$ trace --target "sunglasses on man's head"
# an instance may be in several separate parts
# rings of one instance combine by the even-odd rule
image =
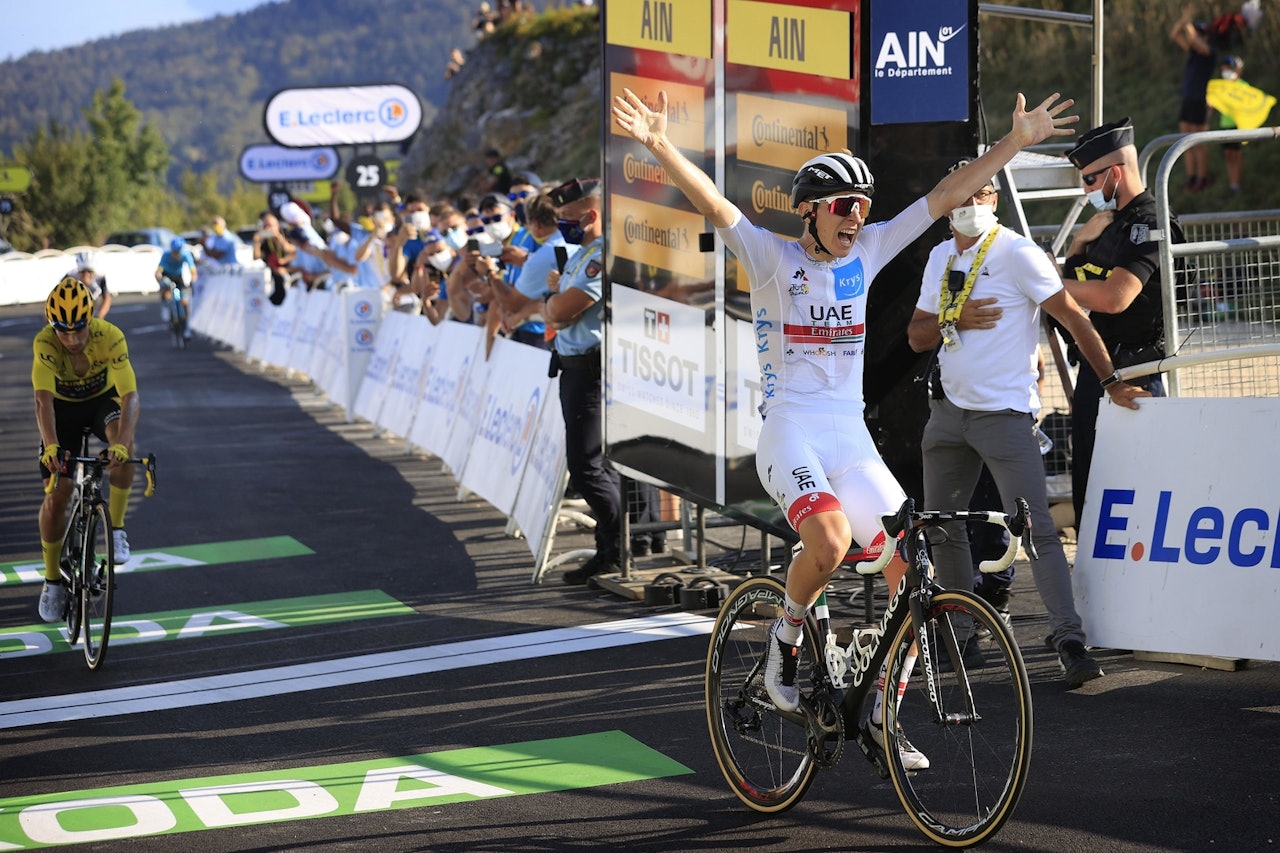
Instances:
[[[871,205],[871,199],[864,195],[856,194],[842,196],[813,199],[812,203],[816,205],[827,203],[830,212],[842,218],[849,216],[856,206],[859,210],[861,218],[866,219]]]
[[[1112,168],[1115,164],[1111,166],[1107,166],[1094,172],[1082,175],[1082,180],[1085,186],[1092,186],[1096,183],[1100,176],[1102,176]]]
[[[599,184],[599,179],[573,179],[551,190],[549,196],[554,206],[558,208],[563,207],[590,195]]]
[[[75,332],[83,329],[88,325],[88,320],[86,319],[73,324],[67,324],[55,321],[51,323],[56,332]]]

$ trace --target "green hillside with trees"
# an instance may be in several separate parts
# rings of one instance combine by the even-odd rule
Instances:
[[[403,156],[401,187],[420,185],[434,193],[454,191],[487,146],[500,147],[511,164],[554,177],[596,170],[600,129],[599,26],[596,9],[565,2],[540,15],[513,22],[477,44],[472,27],[476,5],[466,0],[409,0],[393,4],[365,0],[285,1],[196,24],[134,33],[0,64],[0,158],[17,160],[32,169],[34,182],[7,223],[6,237],[21,250],[99,242],[106,233],[128,226],[165,225],[181,231],[204,223],[217,211],[234,224],[254,221],[264,202],[263,188],[237,179],[238,157],[244,146],[267,141],[261,109],[273,92],[292,87],[396,82],[415,90],[423,101],[425,129],[400,152],[382,151],[379,156]],[[1107,0],[1105,14],[1105,118],[1133,117],[1140,145],[1175,131],[1184,56],[1167,37],[1180,3]],[[1056,90],[1077,98],[1082,117],[1090,115],[1090,31],[1084,28],[982,15],[980,77],[987,139],[1005,133],[1016,91],[1038,98]],[[1204,193],[1185,195],[1179,179],[1171,182],[1175,206],[1182,211],[1280,207],[1271,175],[1280,167],[1280,142],[1246,146],[1244,192],[1228,197],[1220,153],[1210,152],[1216,182]],[[1236,51],[1246,59],[1244,78],[1267,92],[1280,94],[1280,11],[1272,9]],[[1022,6],[1088,13],[1091,0],[1024,0]],[[446,81],[445,68],[454,45],[468,50],[462,71]],[[1238,9],[1239,2],[1200,3],[1202,19]]]

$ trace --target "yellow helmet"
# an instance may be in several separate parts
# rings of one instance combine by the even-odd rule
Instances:
[[[46,318],[57,331],[76,331],[85,327],[91,318],[93,305],[89,290],[80,280],[70,275],[63,277],[50,294],[46,303]]]

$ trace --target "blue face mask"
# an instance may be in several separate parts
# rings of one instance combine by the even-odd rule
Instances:
[[[567,244],[580,245],[585,237],[585,233],[581,225],[581,220],[571,220],[557,219],[557,227]]]

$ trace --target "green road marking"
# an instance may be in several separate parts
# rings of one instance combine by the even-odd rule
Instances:
[[[290,536],[269,537],[185,546],[177,546],[163,550],[135,550],[128,561],[115,567],[118,574],[203,565],[211,565],[309,555],[316,553]],[[0,563],[0,583],[36,583],[43,580],[43,561],[15,563]]]
[[[410,614],[416,612],[378,589],[345,593],[292,598],[207,608],[113,617],[110,639],[111,646],[197,638],[210,635],[306,626]],[[67,645],[65,624],[35,624],[0,631],[0,659],[68,651],[81,647]]]
[[[617,730],[555,739],[338,764],[46,794],[0,800],[0,850],[23,849],[199,831],[209,829],[423,807],[501,797],[570,790],[687,774],[694,771]]]

